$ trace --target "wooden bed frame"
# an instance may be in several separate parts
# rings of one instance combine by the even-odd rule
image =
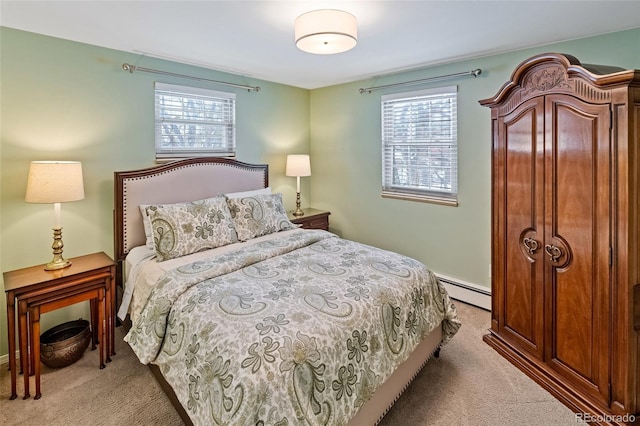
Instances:
[[[114,172],[115,199],[114,204],[114,235],[116,266],[116,284],[121,292],[123,285],[123,267],[126,256],[132,248],[145,244],[145,235],[139,205],[144,204],[174,203],[207,198],[226,193],[251,190],[268,187],[268,165],[253,165],[229,159],[213,158],[194,158],[169,163],[154,167],[131,171]],[[375,393],[350,421],[349,425],[373,425],[378,423],[432,356],[438,356],[442,335],[441,325],[428,335],[410,356]],[[192,423],[187,413],[178,400],[173,390],[156,365],[149,364],[149,367],[185,423],[189,425]]]

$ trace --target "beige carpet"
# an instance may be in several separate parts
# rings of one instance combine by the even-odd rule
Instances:
[[[490,323],[490,312],[456,302],[463,326],[451,343],[442,349],[440,358],[431,360],[383,420],[381,426],[430,425],[574,425],[578,423],[574,414],[500,356],[481,340]],[[18,380],[18,399],[10,401],[10,377],[5,364],[0,369],[0,425],[182,425],[180,419],[146,366],[141,365],[133,353],[122,340],[122,329],[117,329],[117,354],[104,370],[98,370],[97,352],[87,351],[81,360],[71,366],[57,370],[50,370],[43,366],[42,381],[42,398],[38,400],[22,400],[22,375]]]

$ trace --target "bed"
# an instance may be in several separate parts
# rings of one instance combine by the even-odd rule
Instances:
[[[125,339],[143,364],[148,364],[186,424],[289,425],[358,425],[377,424],[423,366],[461,327],[453,303],[433,273],[420,263],[405,256],[346,240],[324,230],[304,230],[289,222],[280,195],[272,193],[268,183],[268,166],[248,164],[229,159],[193,158],[135,171],[115,172],[114,234],[118,287],[122,295],[118,314],[130,327]]]

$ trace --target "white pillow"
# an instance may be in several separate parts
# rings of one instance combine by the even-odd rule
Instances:
[[[143,224],[145,235],[146,243],[146,247],[150,249],[155,249],[152,232],[152,229],[149,211],[149,207],[152,207],[152,205],[140,205],[139,208],[142,216]],[[160,207],[163,205],[159,205],[156,207]]]
[[[230,193],[225,194],[228,199],[234,199],[254,196],[255,195],[267,195],[271,194],[271,188],[269,187],[265,187],[267,188],[263,188],[254,190],[238,192]]]

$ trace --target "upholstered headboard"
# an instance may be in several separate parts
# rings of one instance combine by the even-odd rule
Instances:
[[[183,202],[212,197],[223,193],[236,192],[268,187],[268,165],[252,165],[229,159],[213,158],[193,158],[173,162],[158,166],[139,170],[114,172],[115,199],[114,204],[114,240],[115,246],[114,255],[119,264],[123,261],[127,253],[134,247],[145,244],[145,235],[139,205]]]

